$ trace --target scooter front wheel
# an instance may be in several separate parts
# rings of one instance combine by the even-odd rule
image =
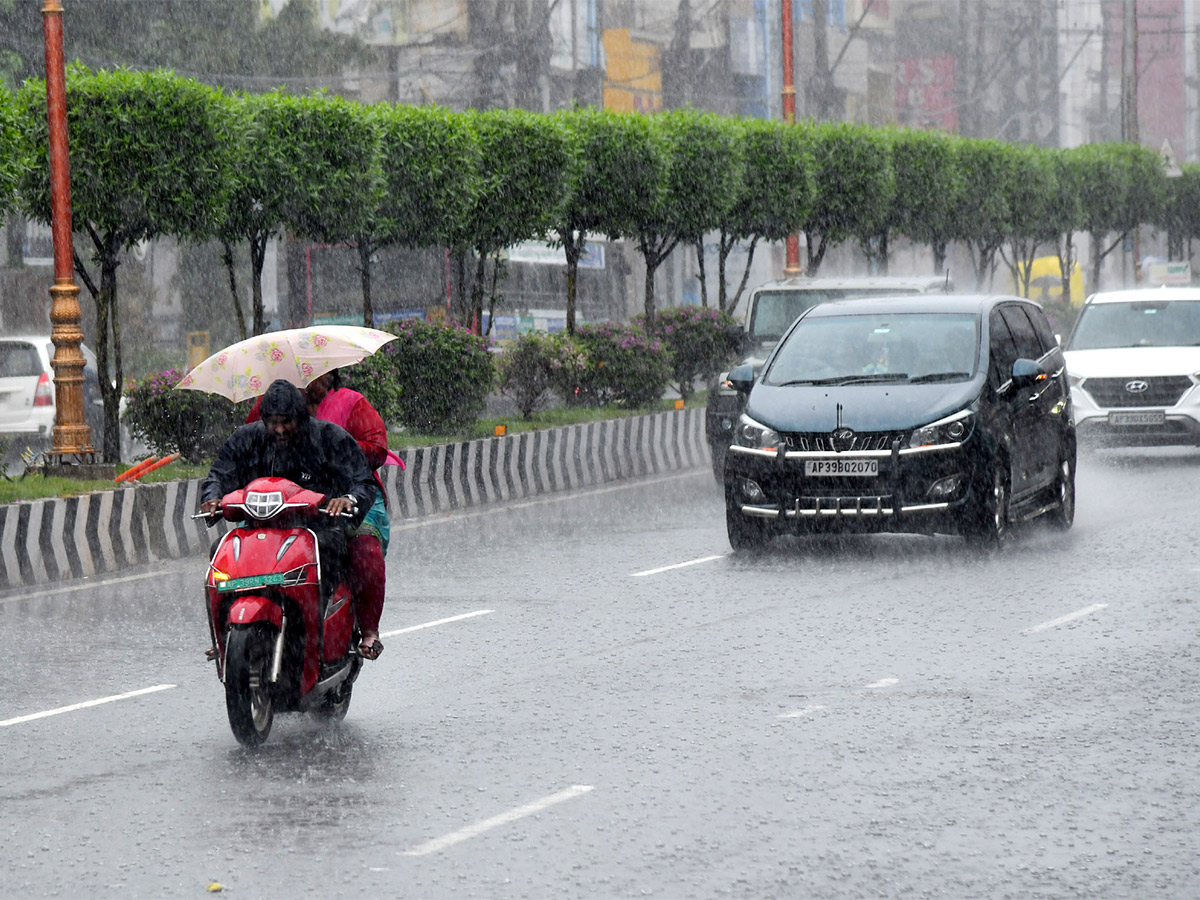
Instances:
[[[225,682],[227,711],[231,729],[238,742],[245,746],[258,746],[268,738],[273,720],[273,705],[269,675],[274,642],[272,629],[262,622],[247,626],[233,626],[228,633],[226,643]]]

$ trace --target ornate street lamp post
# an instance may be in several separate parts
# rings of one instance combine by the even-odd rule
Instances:
[[[52,339],[55,349],[53,361],[56,407],[56,420],[53,432],[52,462],[62,465],[65,457],[94,454],[84,414],[83,373],[85,362],[80,348],[82,340],[79,288],[74,282],[70,186],[61,0],[43,0],[42,14],[43,20],[48,118],[51,209],[54,267],[54,285],[50,288]]]

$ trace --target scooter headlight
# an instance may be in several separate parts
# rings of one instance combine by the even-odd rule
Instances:
[[[246,494],[244,507],[248,515],[256,519],[269,519],[278,513],[283,506],[283,495],[281,491],[265,492],[251,491]]]

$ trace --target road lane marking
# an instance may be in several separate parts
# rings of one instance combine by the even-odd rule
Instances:
[[[379,637],[390,637],[423,629],[463,620],[487,614],[494,612],[494,610],[479,610],[470,613],[454,616],[396,630],[381,633]]]
[[[799,718],[811,715],[827,708],[822,705],[811,705],[788,713],[781,714],[776,718],[783,719]]]
[[[568,789],[498,815],[478,822],[461,829],[421,844],[400,853],[405,856],[421,856],[437,852],[464,841],[497,827],[537,813],[552,806],[585,794],[593,790],[593,786],[577,785]]]
[[[0,597],[0,604],[4,604],[24,600],[34,599],[47,596],[57,596],[65,593],[96,588],[151,578],[160,578],[164,575],[164,571],[156,571],[98,581],[89,581],[85,583],[53,588],[32,593],[25,593]]]
[[[1050,629],[1106,608],[1108,604],[1101,603],[1092,605],[1077,611],[1043,623],[1028,628],[1022,633],[1029,634],[1036,633]]]
[[[885,678],[867,685],[866,686],[867,689],[879,689],[892,686],[899,683],[899,679],[895,678]]]
[[[174,688],[177,685],[167,684],[137,690],[121,694],[75,704],[59,708],[0,721],[0,727],[5,727],[95,706]]]
[[[631,574],[631,577],[638,577],[647,576],[669,571],[724,558],[724,554],[703,557],[685,562],[661,567]]]

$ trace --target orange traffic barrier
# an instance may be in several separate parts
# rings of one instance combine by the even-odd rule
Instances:
[[[136,474],[133,478],[133,481],[157,469],[167,465],[179,459],[181,455],[177,452],[160,459]]]
[[[140,475],[157,461],[158,457],[152,456],[136,464],[114,478],[114,482],[121,482]]]

